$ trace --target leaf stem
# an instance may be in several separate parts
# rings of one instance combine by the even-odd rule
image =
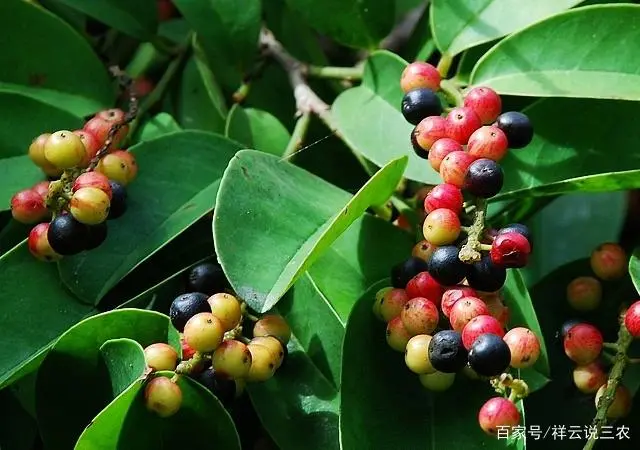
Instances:
[[[304,112],[297,120],[291,137],[283,154],[282,159],[289,159],[302,148],[302,145],[306,137],[309,127],[311,116],[311,112]]]
[[[310,66],[306,66],[306,74],[311,77],[321,78],[338,79],[353,81],[362,79],[364,71],[362,67],[358,66],[350,67],[318,66],[308,65]]]
[[[442,78],[446,78],[447,76],[453,61],[453,57],[447,53],[443,53],[437,65],[437,69],[439,72]]]
[[[474,215],[474,221],[469,230],[467,243],[462,247],[459,253],[459,259],[466,263],[473,263],[478,261],[481,259],[481,255],[480,251],[482,250],[480,239],[484,231],[487,206],[487,200],[485,199],[478,198],[475,200],[476,208]]]
[[[464,102],[463,97],[458,87],[455,83],[450,80],[441,80],[440,88],[447,97],[452,104],[456,106],[462,106]]]

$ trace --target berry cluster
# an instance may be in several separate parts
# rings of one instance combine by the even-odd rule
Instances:
[[[246,311],[246,305],[230,293],[224,292],[227,282],[220,266],[215,263],[202,263],[192,268],[187,277],[187,287],[190,292],[180,295],[174,299],[170,307],[169,315],[173,326],[180,332],[183,360],[178,363],[178,354],[169,344],[159,343],[153,344],[145,349],[147,365],[153,370],[175,370],[177,374],[186,374],[199,382],[214,394],[225,405],[242,393],[245,382],[259,382],[269,380],[285,360],[291,330],[283,318],[275,314],[268,314],[258,319]],[[181,392],[173,379],[158,377],[151,380],[145,389],[146,406],[163,418],[177,413],[181,404]],[[243,318],[254,320],[251,340],[243,336]]]
[[[56,261],[64,256],[77,254],[83,251],[95,249],[103,243],[107,236],[106,220],[118,218],[126,211],[126,187],[137,175],[137,165],[133,154],[117,148],[129,132],[125,114],[121,109],[110,109],[99,112],[84,124],[83,129],[72,131],[63,130],[42,134],[34,139],[28,149],[29,158],[51,179],[39,183],[14,195],[10,201],[13,219],[25,224],[37,224],[29,233],[28,248],[35,257],[44,261]]]

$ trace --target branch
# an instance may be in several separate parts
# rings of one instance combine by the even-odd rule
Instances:
[[[487,205],[487,200],[479,198],[476,201],[476,207],[474,221],[469,230],[467,243],[462,247],[459,253],[459,259],[466,263],[471,263],[479,261],[481,258],[480,250],[483,249],[480,240],[485,228],[485,220]]]
[[[427,1],[408,12],[383,40],[380,43],[380,48],[396,52],[398,52],[411,37],[429,3],[428,1]]]

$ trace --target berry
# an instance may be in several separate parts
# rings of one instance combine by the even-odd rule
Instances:
[[[507,369],[511,360],[511,353],[509,347],[501,337],[494,334],[483,334],[474,341],[469,350],[468,359],[469,365],[478,375],[482,376],[491,377],[499,375]]]
[[[249,343],[247,346],[251,354],[252,360],[251,367],[245,379],[249,382],[259,382],[269,380],[275,373],[277,361],[272,352],[266,346]]]
[[[463,145],[466,145],[472,133],[482,126],[481,120],[475,112],[471,108],[463,107],[454,107],[448,114],[446,118],[447,122],[447,136],[452,139]]]
[[[493,160],[484,158],[474,161],[469,165],[464,177],[463,188],[471,194],[478,197],[485,198],[489,198],[495,196],[502,188],[504,180],[504,174],[502,168]]]
[[[185,341],[183,333],[180,333],[180,341],[182,349],[182,359],[185,360],[191,359],[194,355],[195,354],[195,350],[189,346],[187,342]]]
[[[459,249],[454,245],[440,246],[434,251],[429,263],[429,273],[436,281],[442,285],[449,286],[455,285],[460,282],[465,278],[466,266],[458,257]]]
[[[507,332],[503,339],[510,349],[511,355],[511,367],[519,369],[527,368],[533,366],[539,358],[541,349],[539,340],[535,334],[529,329],[522,327],[516,327]]]
[[[438,115],[436,116],[430,116],[425,118],[417,124],[412,133],[415,137],[415,140],[419,147],[428,152],[436,141],[447,136],[446,133],[446,120]]]
[[[414,89],[406,93],[403,97],[401,105],[401,111],[406,121],[416,126],[424,118],[431,116],[439,116],[442,112],[442,106],[440,100],[431,89],[425,88]]]
[[[252,360],[251,353],[245,344],[232,338],[223,342],[215,351],[212,356],[212,366],[215,371],[231,378],[242,378],[246,376],[250,369]]]
[[[70,212],[76,220],[87,225],[96,225],[105,221],[109,213],[110,203],[108,196],[104,191],[94,187],[86,187],[80,189],[73,194],[70,201]]]
[[[573,381],[578,390],[586,394],[595,394],[601,387],[607,383],[608,377],[606,373],[598,362],[594,362],[589,364],[581,366],[577,366],[573,371]]]
[[[131,167],[129,161],[123,159],[121,154],[107,154],[101,159],[96,168],[97,171],[105,175],[111,180],[113,180],[125,186],[133,179]]]
[[[415,335],[411,333],[406,329],[400,316],[396,316],[388,322],[386,330],[386,340],[388,345],[394,350],[400,352],[404,352],[409,339]]]
[[[48,229],[47,238],[53,250],[57,253],[64,256],[77,254],[86,249],[89,238],[89,231],[87,226],[79,222],[70,214],[63,214],[56,217],[51,221]]]
[[[506,136],[502,130],[494,126],[484,126],[474,131],[470,137],[468,143],[467,150],[469,154],[477,158],[487,158],[496,161],[500,161],[506,154],[508,150],[508,142]]]
[[[80,167],[85,167],[89,166],[91,162],[96,156],[99,150],[100,150],[101,144],[93,134],[84,130],[76,130],[72,132],[77,135],[82,141],[85,148],[85,156],[83,160],[80,164]]]
[[[135,158],[133,154],[127,151],[123,150],[118,150],[110,152],[111,154],[118,157],[126,162],[129,168],[129,182],[133,181],[136,177],[138,172],[138,166]]]
[[[207,301],[213,314],[221,323],[225,331],[230,331],[240,324],[242,317],[242,312],[240,303],[235,296],[225,293],[218,293],[209,297]],[[256,328],[254,330],[254,335],[260,335],[256,333]],[[288,325],[284,324],[288,330]],[[261,321],[265,321],[264,317]],[[256,323],[256,327],[260,322]]]
[[[384,321],[383,317],[382,317],[380,309],[384,295],[388,292],[394,288],[390,287],[386,287],[381,289],[376,292],[372,308],[373,312],[377,319]]]
[[[466,278],[470,287],[479,291],[490,292],[494,292],[501,288],[506,280],[506,269],[492,263],[491,259],[487,254],[479,261],[466,266],[467,271]]]
[[[607,411],[607,418],[612,419],[619,419],[628,415],[632,405],[632,396],[628,388],[621,384],[616,387],[614,395],[614,399]],[[607,383],[598,389],[595,398],[595,405],[597,409],[601,398],[607,387]]]
[[[412,250],[412,257],[418,258],[426,262],[429,261],[436,247],[431,244],[426,240],[422,240],[415,245]]]
[[[41,196],[44,201],[48,195],[50,183],[50,181],[41,181],[43,182],[36,183],[32,188],[32,190],[36,192]]]
[[[112,196],[110,203],[110,207],[109,214],[107,219],[116,219],[122,216],[126,210],[127,204],[126,205],[127,195],[126,188],[121,184],[110,179],[109,183],[111,188]]]
[[[392,286],[396,288],[405,288],[410,279],[417,275],[417,274],[428,270],[428,265],[425,260],[415,257],[411,257],[406,260],[399,263],[394,266],[391,271],[391,278]]]
[[[436,91],[440,88],[441,76],[436,67],[428,63],[417,61],[406,66],[401,75],[400,82],[401,89],[405,93],[418,88],[427,88]]]
[[[421,272],[409,281],[405,290],[409,300],[418,297],[423,297],[429,299],[436,307],[440,305],[443,290],[439,283],[433,279],[428,272]]]
[[[380,304],[380,314],[383,320],[387,322],[400,315],[402,310],[409,299],[404,289],[394,288],[385,293]]]
[[[493,241],[490,252],[491,260],[493,264],[509,268],[521,268],[527,265],[528,260],[531,249],[529,242],[522,234],[515,232],[508,232],[497,235]]]
[[[44,155],[47,161],[58,169],[66,169],[78,166],[86,158],[86,151],[83,143],[80,137],[70,131],[64,130],[53,133],[44,143]]]
[[[465,175],[471,164],[475,161],[474,157],[463,151],[455,151],[448,154],[442,161],[439,168],[439,172],[444,182],[448,183],[460,188],[465,184]]]
[[[442,295],[441,308],[443,313],[445,317],[450,318],[450,312],[455,303],[462,298],[467,297],[474,297],[477,295],[474,290],[468,287],[464,286],[458,286],[446,290]]]
[[[433,245],[439,246],[454,243],[459,236],[461,231],[461,224],[457,214],[449,209],[441,208],[433,211],[427,216],[423,224],[423,234],[425,239]]]
[[[109,180],[106,176],[98,172],[92,171],[90,172],[86,172],[78,176],[75,181],[72,188],[72,192],[75,192],[83,188],[91,187],[96,188],[106,193],[110,201],[112,198],[112,189]]]
[[[453,373],[462,369],[467,362],[467,351],[463,345],[461,336],[459,332],[452,330],[444,330],[433,335],[428,348],[428,356],[434,369],[441,372],[449,373]]]
[[[208,296],[205,294],[197,292],[193,292],[180,295],[174,299],[170,307],[169,315],[174,328],[182,333],[188,320],[199,313],[207,312],[211,312],[208,302],[207,303]]]
[[[624,322],[625,326],[631,335],[635,338],[640,338],[640,301],[635,301],[627,310],[624,317]]]
[[[444,183],[434,187],[426,196],[424,202],[424,206],[425,212],[429,213],[437,209],[443,208],[448,209],[457,214],[461,213],[464,201],[462,192],[458,187],[451,184]]]
[[[495,121],[501,112],[502,104],[500,96],[492,89],[487,87],[476,87],[467,92],[464,98],[464,106],[472,109],[479,117],[483,124],[489,124]]]
[[[596,360],[602,351],[603,343],[603,337],[600,331],[593,325],[585,323],[580,323],[571,327],[564,338],[563,343],[565,354],[573,361],[579,365],[586,365]]]
[[[581,324],[582,322],[576,319],[571,319],[566,321],[562,324],[562,325],[556,337],[560,336],[563,340],[569,332],[571,328],[576,325]]]
[[[264,316],[255,323],[253,330],[253,336],[273,336],[277,338],[285,345],[288,343],[291,337],[291,329],[283,317],[275,314],[269,314]]]
[[[196,376],[195,380],[203,386],[217,398],[223,405],[228,406],[234,399],[236,395],[236,382],[231,378],[224,374],[219,372],[212,368],[208,368]]]
[[[486,433],[494,436],[506,429],[509,430],[520,423],[520,414],[515,404],[506,398],[502,397],[495,397],[488,400],[481,408],[478,415],[478,419],[481,429]]]
[[[532,249],[533,247],[533,238],[531,233],[529,229],[526,225],[518,223],[512,223],[502,228],[497,231],[496,236],[500,234],[511,232],[516,232],[524,236],[528,241]]]
[[[435,304],[426,298],[422,297],[416,297],[408,301],[405,305],[400,315],[404,327],[412,337],[419,334],[430,334],[435,330],[438,324],[439,316],[438,310]]]
[[[493,334],[502,337],[506,334],[501,323],[496,319],[489,315],[480,315],[471,319],[464,327],[461,333],[463,344],[467,350],[469,350],[478,337],[485,334]]]
[[[509,308],[505,306],[502,300],[499,295],[493,295],[489,297],[485,298],[483,296],[483,299],[491,316],[498,320],[501,323],[503,327],[507,326],[509,320],[510,314]]]
[[[413,372],[419,374],[428,374],[436,372],[429,359],[428,347],[432,337],[425,334],[420,334],[411,338],[406,345],[405,350],[405,362],[408,368]]]
[[[147,366],[155,371],[170,370],[175,370],[178,359],[178,354],[174,348],[165,343],[155,343],[148,346],[144,349],[144,353]]]
[[[439,139],[433,143],[430,150],[428,155],[428,159],[432,167],[435,171],[439,171],[442,162],[447,155],[453,152],[460,151],[464,151],[463,146],[456,141],[447,137]]]
[[[512,111],[501,114],[496,120],[496,126],[502,130],[505,134],[509,144],[509,148],[518,149],[526,147],[533,140],[533,127],[528,117],[524,114],[519,112]]]
[[[34,224],[44,219],[49,213],[45,205],[44,200],[39,193],[32,189],[26,189],[14,194],[11,200],[11,211],[13,219],[25,224]]]
[[[218,318],[209,312],[203,312],[195,315],[188,320],[184,327],[184,337],[189,346],[198,352],[212,352],[222,343],[224,334],[224,329],[222,324]]]
[[[53,262],[62,258],[62,256],[55,252],[50,245],[47,237],[48,233],[49,223],[41,223],[32,228],[29,234],[27,244],[29,250],[33,256],[42,261]]]
[[[594,277],[582,276],[574,279],[567,286],[566,293],[569,304],[575,309],[579,311],[591,311],[597,308],[601,302],[602,294],[602,287],[600,281]]]
[[[284,362],[288,354],[288,349],[277,337],[273,336],[260,336],[258,337],[254,337],[250,342],[254,345],[261,345],[267,347],[274,357],[274,359],[276,362],[276,369],[280,367]]]
[[[110,130],[113,125],[123,122],[125,117],[124,111],[115,108],[102,111],[97,114],[84,125],[83,129],[88,132],[93,134],[101,146],[104,144],[108,136]],[[116,148],[126,136],[128,132],[128,125],[123,126],[125,127],[120,128],[113,140],[111,148]]]
[[[446,390],[450,388],[453,384],[455,380],[455,373],[448,373],[440,372],[436,371],[436,372],[427,374],[423,374],[419,375],[419,379],[422,386],[432,391],[441,392]]]
[[[45,167],[51,164],[46,160],[44,152],[44,145],[45,143],[51,135],[50,133],[44,133],[35,138],[30,145],[28,151],[28,155],[32,162],[39,167]]]
[[[228,284],[226,277],[220,265],[216,262],[205,262],[195,266],[188,272],[187,279],[187,289],[194,291],[206,293],[211,295],[215,293],[222,292]]]
[[[461,332],[468,323],[474,318],[483,315],[489,315],[489,312],[485,304],[481,299],[474,297],[464,297],[455,302],[449,313],[449,317],[452,328],[457,331]]]
[[[614,243],[605,243],[600,245],[592,252],[590,260],[591,267],[596,276],[603,280],[609,281],[621,278],[626,275],[628,268],[628,262],[626,253],[622,247]]]
[[[414,129],[410,134],[410,141],[415,154],[419,157],[423,159],[428,159],[429,157],[429,152],[421,147],[418,142],[416,138],[416,130],[414,127]]]
[[[146,386],[144,392],[145,405],[148,410],[163,418],[169,417],[178,412],[182,404],[182,392],[178,385],[166,377],[160,376],[151,380]]]

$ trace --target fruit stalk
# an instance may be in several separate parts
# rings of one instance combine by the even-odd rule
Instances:
[[[206,358],[204,354],[200,352],[195,352],[192,358],[188,360],[181,362],[177,367],[175,371],[176,374],[189,374],[193,373],[202,368],[202,366]]]
[[[459,253],[459,259],[466,263],[473,263],[479,261],[482,256],[479,250],[481,249],[481,244],[480,239],[484,231],[487,206],[487,199],[477,198],[476,201],[476,208],[474,216],[474,221],[469,230],[467,243],[462,247]]]
[[[454,106],[458,107],[463,106],[464,102],[463,96],[460,91],[456,85],[453,81],[447,79],[443,79],[440,84],[440,87],[443,93],[444,93]]]

